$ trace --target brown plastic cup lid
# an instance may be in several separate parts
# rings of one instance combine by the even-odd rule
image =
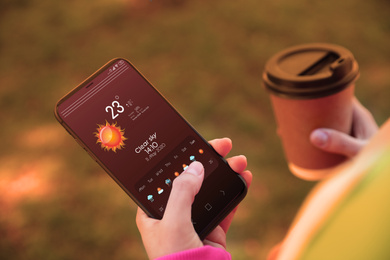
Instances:
[[[343,47],[334,44],[318,43],[314,43],[295,46],[284,50],[271,57],[266,64],[263,74],[263,80],[265,87],[275,95],[282,96],[289,98],[305,99],[318,98],[334,94],[344,89],[351,83],[356,80],[359,75],[359,70],[358,65],[352,53]]]

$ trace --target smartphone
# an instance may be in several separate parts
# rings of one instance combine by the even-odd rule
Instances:
[[[205,167],[205,178],[201,188],[192,206],[192,221],[195,229],[201,239],[205,238],[238,204],[245,197],[247,190],[246,184],[242,177],[231,169],[227,163],[174,108],[150,82],[128,61],[122,58],[118,58],[110,61],[57,102],[55,109],[55,116],[59,122],[79,144],[150,217],[162,219],[174,179],[181,174],[192,161],[200,161]]]

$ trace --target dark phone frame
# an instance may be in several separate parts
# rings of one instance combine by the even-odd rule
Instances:
[[[149,210],[137,199],[135,195],[130,192],[115,176],[99,159],[77,135],[65,122],[58,113],[58,106],[81,89],[89,87],[89,85],[98,75],[120,60],[123,60],[129,64],[149,85],[176,113],[191,129],[214,153],[221,161],[227,167],[233,172],[234,172],[230,167],[225,159],[221,156],[215,150],[194,128],[174,107],[147,79],[131,62],[123,58],[116,58],[109,61],[90,76],[61,98],[55,105],[54,113],[57,120],[75,140],[105,171],[122,189],[149,217],[160,219],[160,217],[156,213]],[[236,172],[238,178],[242,181],[243,187],[241,192],[225,206],[225,208],[216,215],[214,217],[204,229],[196,232],[202,240],[230,213],[244,198],[247,193],[247,186],[245,180]]]

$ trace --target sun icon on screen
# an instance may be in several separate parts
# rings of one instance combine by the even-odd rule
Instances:
[[[124,136],[124,129],[121,129],[121,127],[117,126],[117,123],[110,124],[106,121],[106,125],[102,125],[98,124],[97,132],[94,133],[97,138],[97,143],[100,143],[102,149],[106,151],[110,151],[111,150],[115,152],[116,152],[117,149],[121,149],[125,146],[124,141],[128,139]]]

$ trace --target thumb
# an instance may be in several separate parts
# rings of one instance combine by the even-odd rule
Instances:
[[[199,162],[192,162],[189,166],[183,173],[174,180],[172,188],[164,215],[163,219],[169,219],[169,221],[181,222],[182,221],[191,221],[191,207],[193,202],[196,195],[199,191],[203,181],[204,175],[204,169],[203,165]]]
[[[364,145],[365,145],[366,141],[358,139],[346,134],[336,130],[324,128],[320,128],[313,131],[310,136],[310,140],[313,145],[322,150],[327,152],[339,154],[344,155],[348,157],[352,157],[356,155]]]

